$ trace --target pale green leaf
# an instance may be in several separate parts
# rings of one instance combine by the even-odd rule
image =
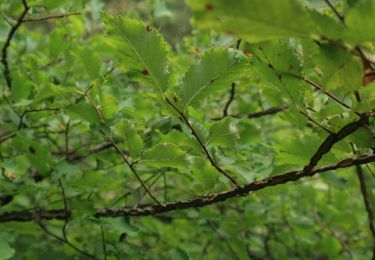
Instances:
[[[127,149],[131,157],[135,158],[139,157],[142,151],[143,147],[143,141],[140,135],[138,134],[134,124],[127,120],[122,120],[116,125],[116,129],[117,131],[123,139],[127,147]]]
[[[151,166],[159,168],[160,167],[170,167],[183,169],[186,165],[185,157],[185,153],[176,145],[172,144],[158,144],[145,152],[142,159],[142,163]]]
[[[211,49],[205,53],[201,59],[194,63],[186,74],[180,90],[180,98],[183,111],[186,112],[189,106],[195,104],[200,100],[215,91],[222,89],[229,88],[232,82],[239,79],[245,75],[248,64],[247,65],[245,56],[241,52],[230,49]]]
[[[371,0],[362,0],[364,1],[359,1],[350,9],[348,13],[345,17],[345,22],[347,26],[346,38],[354,43],[360,43],[366,41],[371,41],[375,40],[375,1]]]
[[[215,144],[219,145],[228,146],[233,145],[234,142],[239,138],[241,130],[237,125],[233,118],[228,117],[218,122],[216,122],[211,126],[207,143],[210,144]]]

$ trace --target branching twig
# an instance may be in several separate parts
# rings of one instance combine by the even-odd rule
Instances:
[[[45,225],[40,221],[36,221],[40,228],[48,235],[54,238],[59,241],[64,243],[79,253],[83,255],[92,259],[98,259],[95,256],[79,248],[67,240],[49,231]]]
[[[174,109],[189,129],[194,137],[197,141],[208,159],[213,167],[219,172],[229,179],[234,186],[241,190],[241,188],[237,181],[226,172],[218,165],[209,152],[207,148],[200,138],[199,136],[194,129],[187,118],[167,97],[165,97],[165,101]]]
[[[147,193],[157,204],[161,206],[161,204],[156,198],[150,191],[140,177],[134,167],[129,161],[126,156],[117,145],[113,140],[112,138],[108,137],[102,132],[102,133],[114,149],[119,153],[123,160],[127,165],[131,171],[137,179]]]
[[[23,120],[27,114],[32,113],[47,111],[57,111],[61,109],[59,108],[42,108],[40,109],[30,109],[26,110],[19,116],[19,120],[18,129],[19,131],[23,126],[24,128],[24,124]]]
[[[330,151],[334,144],[335,144],[341,140],[342,140],[347,136],[353,133],[358,129],[363,126],[367,123],[370,115],[365,115],[358,120],[350,123],[341,128],[337,133],[333,133],[329,135],[319,147],[315,154],[310,158],[310,160],[309,164],[305,166],[303,170],[303,174],[307,174],[316,166],[323,156],[324,155]],[[374,116],[375,112],[374,114],[371,114],[371,116]]]
[[[20,26],[23,22],[24,18],[27,14],[29,10],[29,7],[26,1],[27,0],[22,0],[22,2],[24,9],[20,16],[18,18],[16,22],[11,28],[6,39],[2,49],[2,54],[1,63],[2,63],[4,67],[3,72],[4,78],[9,89],[13,88],[12,87],[12,82],[8,61],[7,59],[8,49],[11,43],[11,41],[16,32]]]

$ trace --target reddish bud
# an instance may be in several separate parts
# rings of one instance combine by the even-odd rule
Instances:
[[[213,5],[211,4],[207,4],[205,7],[207,11],[212,11],[213,9]]]
[[[243,52],[245,56],[250,57],[253,55],[251,51],[245,50]]]
[[[147,32],[151,32],[152,30],[152,28],[149,24],[146,28]]]
[[[142,74],[146,76],[149,75],[149,71],[146,69],[145,68],[142,72]]]

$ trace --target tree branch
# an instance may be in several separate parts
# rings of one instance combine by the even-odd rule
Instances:
[[[12,39],[18,29],[23,22],[24,17],[27,15],[29,9],[30,9],[26,1],[27,0],[22,0],[22,2],[24,9],[20,16],[18,18],[16,22],[11,28],[6,39],[2,49],[2,54],[1,63],[2,63],[4,67],[3,72],[4,78],[9,89],[13,88],[12,87],[12,79],[11,79],[9,66],[7,58],[8,50],[9,47]]]
[[[343,168],[375,162],[375,155],[369,156],[362,156],[356,159],[348,158],[337,163],[319,168],[314,169],[308,174],[301,174],[303,171],[293,171],[259,180],[245,185],[242,189],[236,188],[232,190],[220,193],[200,197],[189,200],[160,205],[157,204],[148,206],[142,206],[130,208],[112,209],[102,209],[96,212],[95,217],[109,217],[132,216],[147,216],[170,212],[172,211],[186,209],[202,207],[221,202],[231,198],[245,196],[250,192],[260,190],[265,188],[299,180],[300,179],[305,177]],[[17,221],[30,221],[37,218],[46,220],[53,219],[65,220],[68,216],[64,209],[57,210],[22,211],[7,212],[0,215],[0,222]]]

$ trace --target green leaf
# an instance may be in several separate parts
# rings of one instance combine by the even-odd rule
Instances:
[[[360,43],[366,41],[371,41],[375,40],[375,2],[372,0],[363,0],[357,2],[349,11],[345,17],[345,23],[348,29],[346,33],[346,38],[350,41],[354,43]]]
[[[186,166],[185,153],[176,145],[172,144],[168,144],[159,144],[146,151],[145,152],[142,159],[142,163],[151,166],[159,168],[160,167],[170,167],[182,169]]]
[[[185,251],[178,247],[177,247],[169,250],[170,259],[173,260],[188,260],[190,259],[188,255]]]
[[[15,250],[14,248],[10,246],[10,238],[11,238],[9,234],[4,232],[5,233],[1,232],[3,233],[0,233],[0,260],[5,260],[10,258],[15,254]]]
[[[103,112],[103,116],[108,119],[109,119],[113,118],[118,110],[118,105],[117,101],[115,97],[111,95],[106,93],[102,93],[100,98],[101,104],[101,108]]]
[[[194,178],[198,183],[202,185],[205,190],[207,189],[211,189],[214,187],[218,180],[219,175],[216,169],[212,167],[213,166],[208,163],[208,161],[202,158],[196,158],[194,161],[192,168],[192,174]]]
[[[123,139],[127,147],[129,153],[131,157],[135,159],[139,157],[142,151],[143,147],[143,141],[140,135],[138,134],[134,124],[126,120],[122,120],[116,125],[116,129],[117,131]]]
[[[32,84],[30,80],[23,75],[18,73],[15,73],[14,77],[13,75],[12,88],[12,93],[11,91],[12,99],[15,101],[19,101],[23,99],[27,99],[32,89]]]
[[[77,103],[79,104],[75,104],[68,107],[67,110],[68,111],[76,115],[82,119],[90,123],[100,123],[101,121],[99,116],[96,111],[90,104],[86,103]]]
[[[87,48],[83,48],[79,51],[80,59],[87,73],[90,77],[91,79],[95,79],[99,77],[100,68],[101,64],[99,59],[97,58],[92,49]]]
[[[332,23],[325,27],[320,23],[321,27],[316,25],[316,13],[311,10],[302,7],[298,1],[294,0],[254,0],[250,1],[246,0],[229,1],[225,0],[212,1],[206,0],[189,0],[188,2],[195,12],[196,17],[198,21],[198,25],[203,28],[214,28],[226,32],[230,32],[250,42],[258,42],[277,38],[288,37],[298,37],[305,38],[324,34],[328,36],[332,36]],[[326,17],[326,22],[332,18]],[[325,29],[329,26],[329,30]]]
[[[162,36],[158,33],[156,29],[138,20],[126,17],[104,15],[104,19],[109,36],[110,34],[109,44],[117,50],[116,55],[124,55],[126,68],[137,73],[138,79],[154,87],[162,94],[166,91],[168,84],[167,59],[166,60],[167,50],[167,45]]]
[[[237,126],[232,118],[227,118],[215,123],[211,126],[208,139],[207,144],[214,144],[226,146],[231,146],[238,138],[239,140],[239,135],[242,129],[241,129]]]
[[[248,65],[244,56],[241,52],[231,49],[211,49],[205,53],[201,59],[194,63],[186,74],[180,90],[180,98],[181,102],[180,106],[182,105],[184,113],[186,113],[189,106],[195,104],[209,94],[221,89],[229,88],[231,83],[236,80],[239,80],[246,72]]]

